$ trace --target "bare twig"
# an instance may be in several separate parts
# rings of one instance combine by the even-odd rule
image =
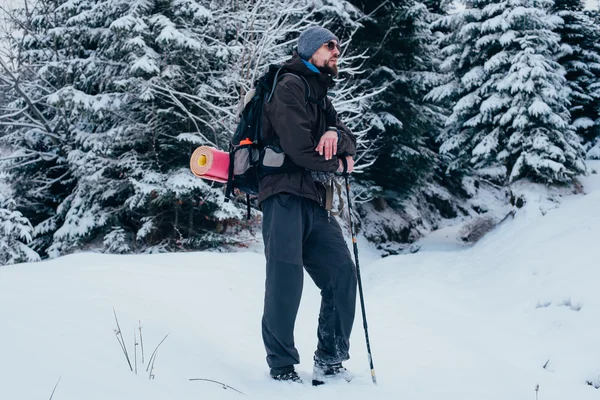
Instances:
[[[157,351],[160,346],[165,340],[168,336],[170,334],[167,334],[159,343],[156,347],[150,358],[149,363],[146,369],[147,372],[149,368],[150,369],[149,374],[149,379],[153,379],[153,374],[152,374],[156,357]]]
[[[36,181],[36,183],[42,183],[45,185],[43,186],[39,187],[34,191],[30,193],[36,193],[34,194],[40,193],[50,187],[55,183],[60,181],[71,172],[67,171],[66,173],[55,179],[48,181]]]
[[[135,373],[137,376],[137,346],[138,346],[135,329],[134,330],[134,361]]]
[[[209,379],[199,378],[191,378],[193,379],[189,379],[189,381],[205,381],[214,383],[222,385],[222,388],[225,389],[231,389],[243,395],[245,395],[245,394],[238,390],[224,383],[217,381]]]
[[[117,326],[117,328],[115,331],[116,336],[126,357],[129,366],[131,371],[133,371],[133,369],[130,360],[122,334],[121,330],[116,313],[116,312],[113,306],[113,310]]]
[[[13,88],[19,95],[27,104],[29,108],[38,118],[45,128],[46,132],[53,142],[55,144],[59,144],[59,140],[55,134],[54,130],[50,127],[50,123],[44,116],[41,112],[34,104],[30,97],[25,94],[25,93],[18,84],[19,80],[11,71],[1,58],[0,61],[0,65],[4,70],[7,75],[11,77]]]
[[[14,164],[9,167],[6,167],[5,170],[10,170],[34,163],[36,163],[43,160],[40,158],[37,159],[25,162],[18,164]]]
[[[149,363],[150,368],[149,375],[149,379],[154,379],[155,375],[153,373],[154,365],[157,355],[155,354],[153,358],[152,357]]]
[[[141,354],[142,364],[144,364],[145,363],[144,358],[144,350],[142,332],[142,327],[140,319],[139,322],[139,331],[141,350]]]
[[[58,385],[62,377],[62,375],[61,375],[55,385],[50,396],[49,400],[52,400],[53,396]]]
[[[389,0],[387,0],[381,4],[370,13],[367,15],[365,15],[358,19],[356,22],[360,22],[362,20],[366,18],[368,18],[375,14],[378,10],[389,2]]]

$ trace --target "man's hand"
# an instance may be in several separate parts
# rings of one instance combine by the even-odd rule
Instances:
[[[353,156],[347,156],[345,157],[347,164],[347,169],[346,173],[348,173],[353,172],[354,168],[354,163],[355,163],[352,157]],[[343,162],[340,157],[338,160],[339,164],[339,166],[337,172],[339,173],[343,172],[344,164],[343,166]]]
[[[319,152],[320,156],[321,155],[325,154],[325,159],[329,160],[333,158],[333,156],[337,154],[337,146],[338,136],[337,132],[332,130],[327,130],[322,136],[316,149],[315,150]]]

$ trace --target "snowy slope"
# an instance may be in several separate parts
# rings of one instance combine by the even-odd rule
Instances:
[[[516,188],[527,195],[527,205],[472,248],[423,248],[419,253],[378,259],[366,245],[361,247],[362,269],[374,361],[379,383],[375,388],[370,380],[360,313],[355,324],[349,367],[359,376],[352,382],[316,388],[269,381],[260,334],[265,258],[259,253],[199,253],[128,256],[78,254],[40,263],[0,267],[0,399],[47,399],[60,376],[53,400],[132,399],[231,399],[240,398],[349,399],[498,400],[535,399],[535,386],[539,385],[539,400],[597,399],[600,393],[585,381],[600,386],[600,334],[597,247],[600,234],[600,174],[583,179],[586,195],[552,196],[533,186]],[[296,328],[296,338],[303,362],[298,366],[302,378],[309,379],[312,352],[316,344],[316,315],[319,303],[319,293],[307,276],[304,296]],[[140,364],[138,376],[131,372],[114,334],[114,307],[131,354],[134,331],[142,321],[146,363],[159,341],[169,333],[157,353],[152,381]],[[245,394],[221,389],[221,385],[189,378],[206,378],[226,383]],[[600,163],[590,165],[600,171]]]

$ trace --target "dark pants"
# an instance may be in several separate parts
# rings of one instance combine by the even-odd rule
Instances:
[[[321,291],[322,300],[318,324],[318,344],[315,356],[324,363],[331,364],[349,359],[349,339],[355,315],[357,283],[356,270],[339,225],[333,216],[328,220],[327,212],[315,202],[295,195],[281,193],[269,197],[261,203],[263,214],[263,234],[265,246],[265,255],[267,260],[264,311],[262,322],[262,332],[269,367],[275,368],[297,364],[301,361],[294,343],[294,327],[303,288],[303,266]]]

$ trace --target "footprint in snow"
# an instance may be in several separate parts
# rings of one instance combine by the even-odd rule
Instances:
[[[581,303],[575,302],[575,303],[569,298],[561,302],[556,304],[558,306],[564,306],[568,307],[573,311],[580,311],[583,306]],[[536,305],[536,309],[539,308],[546,308],[552,305],[552,301],[546,301],[542,302],[538,302]]]

